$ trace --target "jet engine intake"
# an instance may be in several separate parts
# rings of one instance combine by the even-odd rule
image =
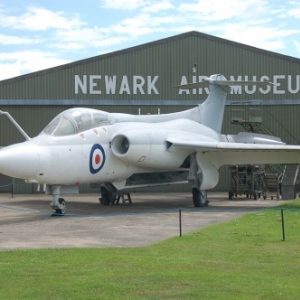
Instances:
[[[123,135],[117,135],[119,136],[115,137],[112,143],[112,149],[116,156],[117,155],[123,155],[127,153],[129,149],[130,143],[127,137]]]
[[[131,164],[140,167],[145,167],[155,169],[162,169],[166,170],[179,167],[190,153],[190,150],[182,151],[175,151],[177,150],[170,151],[166,142],[166,137],[167,133],[165,131],[161,130],[154,131],[137,129],[130,129],[116,134],[112,139],[111,144],[111,149],[114,155],[127,164]]]
[[[125,133],[116,135],[113,139],[111,143],[111,148],[113,153],[124,162],[129,163],[135,163],[133,164],[140,163],[146,161],[149,157],[151,150],[152,145],[150,138],[147,133],[141,134],[134,131],[130,131]]]

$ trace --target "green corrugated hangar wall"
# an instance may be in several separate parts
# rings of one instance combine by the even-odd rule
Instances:
[[[270,87],[235,87],[228,96],[222,133],[235,134],[244,129],[231,122],[233,118],[245,111],[233,109],[232,102],[243,101],[242,108],[249,105],[261,115],[264,124],[274,135],[279,136],[287,143],[298,144],[300,140],[299,125],[300,105],[300,60],[298,59],[263,50],[193,31],[119,51],[114,52],[6,80],[0,82],[0,109],[9,112],[30,136],[38,135],[54,116],[62,111],[71,107],[90,107],[112,112],[118,112],[136,114],[146,114],[169,113],[190,108],[203,102],[207,95],[207,89],[195,89],[190,91],[174,89],[174,87],[183,83],[197,81],[212,74],[222,73],[227,79],[240,80],[270,80],[275,84]],[[21,135],[3,115],[0,119],[0,147],[23,141]],[[228,191],[230,180],[228,167],[222,167],[220,181],[215,190]],[[35,192],[35,186],[26,184],[19,180],[15,180],[14,192]],[[189,187],[177,185],[152,189],[154,191],[186,191]],[[89,191],[89,187],[81,187],[81,191]]]

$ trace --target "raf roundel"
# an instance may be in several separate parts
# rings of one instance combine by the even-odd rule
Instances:
[[[95,144],[91,149],[90,154],[90,158],[89,163],[90,171],[93,175],[94,174],[100,171],[104,165],[105,161],[105,154],[104,150],[102,146],[98,144]]]

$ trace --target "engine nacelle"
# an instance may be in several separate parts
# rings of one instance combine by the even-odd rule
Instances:
[[[146,133],[142,135],[134,131],[128,131],[125,133],[119,134],[114,137],[111,143],[111,148],[114,154],[123,161],[133,163],[144,162],[149,156],[151,152],[152,145],[151,141],[149,137]]]
[[[124,131],[121,133],[114,136],[111,143],[111,148],[114,155],[127,164],[132,164],[140,167],[144,167],[156,169],[172,169],[180,166],[186,157],[188,155],[183,151],[177,151],[175,154],[172,150],[172,154],[167,149],[166,136],[167,132],[160,130],[153,131],[137,129],[130,129]]]

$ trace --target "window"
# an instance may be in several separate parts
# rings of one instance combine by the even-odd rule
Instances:
[[[61,136],[74,134],[99,126],[102,124],[108,123],[108,113],[101,111],[92,109],[80,108],[73,108],[75,109],[70,109],[62,113],[52,120],[45,128],[42,133],[49,135]]]

